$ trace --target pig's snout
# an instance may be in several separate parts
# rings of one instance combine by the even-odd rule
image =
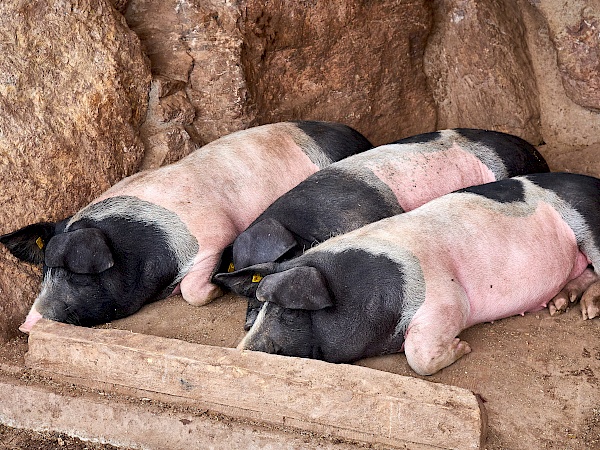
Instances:
[[[252,331],[246,335],[246,336],[240,343],[237,347],[238,350],[247,350],[263,352],[273,354],[282,354],[282,347],[276,343],[268,337],[263,334],[257,333],[252,333]]]
[[[25,322],[19,327],[19,330],[24,333],[28,334],[32,328],[43,316],[33,307],[32,307],[26,318]]]

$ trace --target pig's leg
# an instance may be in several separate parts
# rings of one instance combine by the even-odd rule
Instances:
[[[210,282],[211,274],[219,259],[218,255],[211,255],[194,264],[190,271],[185,276],[180,283],[180,287],[181,293],[185,301],[195,306],[201,306],[205,305],[218,297],[223,295],[223,291],[217,286]]]
[[[589,286],[583,294],[581,301],[581,310],[583,319],[592,319],[596,317],[600,316],[600,281],[596,281]]]
[[[471,351],[469,344],[460,340],[457,336],[466,326],[469,308],[465,294],[459,294],[447,300],[437,301],[428,299],[419,310],[410,324],[405,338],[404,351],[408,362],[412,369],[420,375],[430,375],[453,363],[461,357]]]
[[[580,276],[568,282],[565,286],[548,304],[550,315],[554,315],[558,312],[565,312],[570,303],[576,302],[581,299],[584,292],[594,283],[600,279],[600,278],[592,269],[587,268]],[[582,303],[582,314],[584,307]]]

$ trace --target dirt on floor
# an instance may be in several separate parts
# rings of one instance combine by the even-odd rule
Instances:
[[[432,376],[420,378],[470,389],[483,397],[489,418],[489,427],[486,448],[490,450],[511,449],[540,449],[583,450],[600,449],[600,320],[582,321],[577,304],[564,314],[551,317],[547,310],[474,326],[461,334],[461,338],[469,342],[473,351],[449,367]],[[204,307],[191,307],[178,296],[147,306],[139,314],[111,323],[109,327],[210,345],[233,347],[242,339],[245,302],[242,298],[228,295]],[[417,376],[409,367],[403,354],[361,360],[356,364],[408,376]]]
[[[420,377],[411,371],[403,354],[366,359],[356,363],[372,368],[470,389],[483,398],[488,415],[488,435],[485,448],[489,450],[527,450],[532,449],[589,450],[600,449],[600,320],[582,321],[578,304],[565,313],[552,317],[547,310],[475,326],[463,332],[460,337],[470,343],[473,351],[452,365],[429,377]],[[133,316],[102,326],[209,345],[235,347],[244,335],[243,326],[246,305],[244,298],[227,295],[203,307],[193,307],[177,296],[149,305]],[[56,434],[41,434],[2,427],[0,431],[0,448],[27,448],[109,449],[113,447],[79,441]],[[23,337],[4,345],[0,359],[21,365],[27,340]]]
[[[50,432],[37,432],[29,430],[21,430],[8,427],[0,424],[0,449],[5,450],[55,450],[59,449],[70,450],[108,450],[116,449],[118,448],[110,445],[97,444],[80,440],[60,433]]]

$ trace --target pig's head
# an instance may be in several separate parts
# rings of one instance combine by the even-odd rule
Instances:
[[[221,255],[220,261],[213,274],[212,282],[218,286],[224,287],[248,298],[248,304],[244,329],[248,331],[256,319],[262,304],[255,297],[256,284],[246,286],[243,282],[235,285],[221,283],[220,278],[214,275],[228,273],[261,263],[270,262],[277,262],[295,257],[301,254],[304,248],[295,235],[276,219],[267,218],[256,221],[237,237],[234,243],[225,248]]]
[[[222,284],[238,290],[255,293],[256,297],[263,305],[254,324],[238,348],[292,356],[315,358],[333,362],[350,362],[364,357],[401,351],[405,330],[401,327],[403,307],[403,275],[397,263],[384,256],[355,249],[339,253],[319,252],[313,251],[292,260],[281,263],[265,263],[230,273],[215,275]]]
[[[298,256],[303,252],[304,248],[298,237],[277,220],[273,218],[264,218],[256,221],[238,236],[235,241],[222,252],[220,261],[214,273],[231,272],[255,265],[268,262],[278,262]]]
[[[197,242],[173,212],[133,197],[114,197],[88,206],[72,217],[57,223],[46,222],[30,225],[22,229],[0,237],[0,241],[17,257],[25,261],[43,265],[43,280],[41,290],[21,330],[27,333],[40,317],[62,322],[85,326],[96,325],[133,314],[145,304],[165,297],[170,294],[185,273],[198,250]]]

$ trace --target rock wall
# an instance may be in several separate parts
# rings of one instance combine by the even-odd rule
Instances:
[[[462,126],[493,129],[518,135],[533,143],[541,142],[539,95],[528,47],[522,45],[525,39],[525,28],[516,4],[499,0],[480,1],[474,0],[444,0],[435,2],[435,26],[430,37],[425,58],[425,68],[436,103],[438,114],[437,127],[441,129]]]
[[[249,0],[243,17],[245,28],[245,43],[242,63],[246,71],[252,105],[259,123],[271,122],[283,119],[306,118],[341,121],[355,127],[372,139],[375,144],[388,143],[401,137],[431,130],[435,127],[436,117],[435,105],[423,69],[423,57],[432,23],[433,13],[430,0],[415,0],[371,2],[360,0],[345,0],[298,2],[271,2],[267,8],[262,0]]]
[[[370,2],[363,0],[315,0],[299,2],[246,0],[233,3],[225,0],[152,2],[147,0],[129,0],[125,15],[130,26],[138,33],[151,60],[154,74],[167,80],[184,94],[196,112],[191,125],[178,126],[176,134],[201,145],[226,133],[251,125],[296,118],[339,120],[356,127],[378,144],[428,130],[457,126],[489,128],[516,134],[536,144],[564,141],[570,145],[588,145],[598,140],[564,137],[549,124],[554,123],[546,105],[560,97],[562,120],[578,122],[582,109],[593,116],[587,123],[598,123],[598,3],[577,0],[572,2],[520,0],[516,2],[504,0],[411,0]],[[562,87],[553,95],[548,95],[548,79],[558,72]],[[172,145],[176,155],[186,153]],[[165,144],[159,154],[170,151]]]
[[[151,62],[155,85],[151,97],[151,107],[147,121],[150,125],[142,129],[142,137],[151,153],[143,164],[146,169],[175,160],[188,153],[195,144],[203,145],[221,136],[236,130],[248,127],[254,117],[248,113],[246,80],[241,62],[243,39],[243,28],[240,24],[242,6],[235,2],[223,0],[167,0],[163,1],[143,0],[130,0],[125,9],[125,16],[129,25],[140,37],[144,50]]]
[[[541,131],[544,144],[538,148],[547,159],[552,170],[563,170],[588,174],[600,177],[600,114],[598,108],[587,106],[589,101],[578,103],[568,86],[572,85],[570,72],[563,62],[567,56],[560,56],[567,48],[579,48],[580,59],[575,58],[576,53],[569,53],[570,67],[581,66],[591,67],[590,60],[595,59],[596,70],[600,69],[600,36],[596,30],[595,36],[582,36],[578,33],[570,33],[564,30],[573,29],[571,24],[589,21],[590,24],[597,23],[597,19],[600,15],[600,2],[569,2],[570,7],[565,7],[566,3],[557,1],[531,2],[527,0],[519,0],[519,6],[526,29],[526,45],[531,55],[540,102]],[[589,100],[600,93],[597,86],[598,75],[588,71],[589,78],[583,78],[578,87],[592,93]],[[559,44],[556,36],[561,36]]]
[[[127,26],[122,16],[105,0],[41,0],[37,1],[3,0],[0,4],[0,159],[0,233],[5,233],[33,222],[66,218],[111,185],[139,168],[144,151],[139,135],[139,128],[145,115],[150,77],[149,65],[141,50],[138,38]],[[2,248],[0,260],[0,311],[3,318],[24,317],[38,289],[39,272],[19,265]],[[11,334],[7,324],[0,324],[0,338]],[[17,319],[9,322],[14,335]]]
[[[139,169],[156,167],[179,159],[195,148],[233,131],[253,125],[289,119],[318,119],[344,122],[357,128],[377,145],[418,133],[454,126],[487,128],[516,134],[539,146],[553,169],[576,171],[600,176],[600,1],[583,0],[383,0],[375,2],[366,0],[164,0],[99,0],[3,0],[0,4],[0,168],[3,184],[0,193],[0,234],[39,220],[58,219],[68,215],[119,179]],[[8,300],[0,307],[10,326],[0,327],[0,339],[13,333],[35,296],[40,273],[36,269],[19,265],[0,249],[0,291]]]

